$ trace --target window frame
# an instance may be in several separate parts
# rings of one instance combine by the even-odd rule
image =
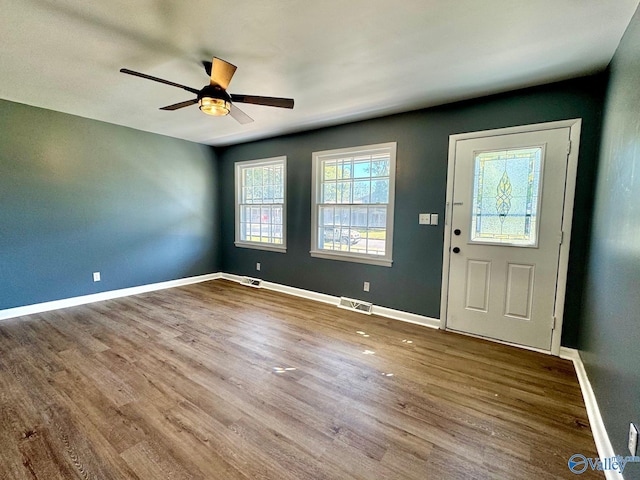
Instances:
[[[235,239],[234,243],[236,247],[286,253],[287,247],[287,156],[279,156],[267,158],[235,162],[234,168],[235,198]],[[283,165],[283,173],[282,177],[283,187],[282,220],[282,244],[255,242],[245,240],[241,240],[240,229],[240,212],[242,204],[242,186],[243,177],[241,173],[243,169],[249,168],[269,166],[270,165]],[[281,205],[280,204],[253,204],[256,206]]]
[[[313,152],[312,156],[311,227],[311,245],[310,256],[319,258],[391,267],[393,262],[393,237],[395,202],[396,163],[397,149],[397,142],[384,143]],[[382,152],[389,154],[389,196],[387,204],[356,204],[358,205],[386,205],[387,213],[385,231],[386,231],[385,256],[379,255],[331,250],[318,249],[318,235],[319,227],[318,223],[319,207],[327,204],[320,203],[322,188],[320,184],[322,177],[321,166],[323,161],[349,156],[373,154]],[[351,206],[355,204],[341,204],[347,206]],[[342,205],[336,202],[336,206]]]

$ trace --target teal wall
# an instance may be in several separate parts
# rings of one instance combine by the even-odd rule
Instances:
[[[193,143],[6,101],[0,100],[0,310],[20,306],[219,271],[219,234],[217,168],[214,149]],[[94,271],[101,271],[102,281],[94,284],[91,276]]]
[[[586,254],[584,238],[588,236],[595,168],[598,153],[606,75],[598,75],[434,108],[233,146],[219,150],[222,212],[222,270],[234,274],[257,276],[266,280],[328,294],[356,298],[379,305],[439,319],[444,225],[432,226],[418,225],[418,214],[423,212],[444,214],[449,134],[576,118],[583,118],[571,253],[563,341],[566,346],[576,346],[581,302],[582,277]],[[309,256],[311,227],[311,154],[315,151],[379,143],[397,141],[397,166],[393,263],[392,268],[314,258]],[[234,247],[234,162],[287,155],[287,238],[288,250],[285,254]],[[371,282],[370,293],[363,292],[363,281]],[[259,273],[254,269],[257,261],[262,267]]]
[[[633,421],[640,427],[640,10],[637,10],[610,65],[610,80],[607,93],[594,211],[590,253],[586,273],[583,315],[579,341],[580,351],[611,441],[617,455],[628,455],[627,438],[629,423]],[[628,479],[640,479],[640,463],[628,465],[624,475]]]

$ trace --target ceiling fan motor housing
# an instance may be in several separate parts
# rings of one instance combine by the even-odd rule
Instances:
[[[229,114],[231,109],[231,98],[223,88],[218,85],[206,85],[198,94],[198,103],[201,111],[206,114],[216,116],[221,116]]]
[[[231,98],[229,94],[223,89],[217,85],[206,85],[198,94],[198,100],[205,98],[221,99],[227,102],[231,102]]]

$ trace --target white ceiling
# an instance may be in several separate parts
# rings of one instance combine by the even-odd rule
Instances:
[[[640,0],[375,0],[191,0],[111,0],[95,1],[61,0],[0,0],[0,98],[207,144],[225,145],[301,130],[379,116],[593,73],[606,68]],[[229,88],[229,93],[292,97],[296,102],[294,110],[239,104],[256,122],[242,126],[229,117],[216,118],[202,114],[195,105],[172,113],[157,108],[192,98],[192,93],[118,72],[122,66],[199,89],[209,82],[200,61],[215,55],[239,66]]]

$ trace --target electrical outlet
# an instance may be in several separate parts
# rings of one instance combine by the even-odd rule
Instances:
[[[423,225],[427,225],[431,224],[431,214],[427,213],[423,213],[419,214],[419,224]]]
[[[630,452],[633,457],[637,454],[638,436],[638,428],[632,423],[630,423],[628,446]]]
[[[258,261],[258,263],[256,263],[256,270],[259,271],[261,270],[261,265]]]
[[[369,292],[370,288],[370,283],[368,282],[364,282],[364,286],[363,288],[365,292]]]
[[[102,279],[101,278],[100,272],[93,272],[93,280],[94,282],[98,282]]]

